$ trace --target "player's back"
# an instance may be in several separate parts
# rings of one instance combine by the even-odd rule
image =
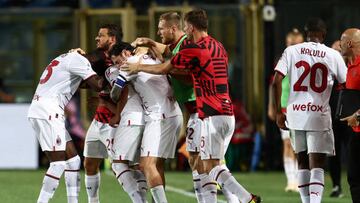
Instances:
[[[74,52],[75,53],[71,53],[63,54],[52,60],[50,64],[46,67],[40,78],[29,112],[29,117],[34,117],[45,118],[49,111],[53,111],[59,113],[62,111],[80,85],[81,81],[86,79],[91,76],[96,74],[92,69],[90,64],[88,60],[84,57],[79,54]],[[43,110],[44,112],[40,112]]]
[[[290,128],[302,130],[323,130],[331,128],[331,111],[328,104],[335,77],[341,83],[345,82],[346,76],[346,66],[340,54],[336,51],[322,44],[313,42],[306,42],[288,47],[285,51],[277,66],[279,70],[285,66],[287,67],[287,75],[289,75],[290,87],[290,92],[287,110]]]
[[[193,58],[190,62],[193,70],[192,75],[193,75],[195,92],[197,98],[196,102],[199,109],[199,117],[202,118],[215,115],[233,115],[233,108],[229,94],[228,79],[228,58],[227,53],[222,44],[210,36],[207,36],[198,41],[197,45],[200,49],[200,53],[194,53],[201,57],[197,59]]]

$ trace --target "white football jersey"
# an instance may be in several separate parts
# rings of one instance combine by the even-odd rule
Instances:
[[[42,74],[30,107],[27,117],[36,118],[48,119],[51,115],[55,116],[57,114],[59,116],[64,114],[64,108],[68,103],[79,86],[81,82],[96,74],[93,70],[88,60],[84,57],[75,52],[63,54],[54,59],[46,68]]]
[[[303,43],[288,47],[284,52],[275,69],[277,71],[284,75],[289,75],[290,87],[290,91],[287,109],[287,114],[288,128],[296,130],[321,131],[327,130],[332,128],[331,119],[331,110],[329,104],[328,104],[335,77],[339,83],[344,83],[346,80],[347,68],[343,59],[339,52],[326,46],[323,44],[312,42],[305,42]]]
[[[126,104],[124,107],[123,111],[121,112],[121,116],[120,125],[124,126],[133,125],[143,125],[145,124],[144,120],[144,116],[143,112],[141,99],[135,90],[134,90],[132,85],[128,85],[129,90],[128,99]],[[105,76],[112,87],[114,83],[115,82],[117,77],[119,74],[119,69],[115,66],[110,66],[105,72]]]
[[[120,70],[120,75],[126,78],[127,81],[131,81],[133,85],[135,90],[139,95],[142,102],[142,106],[144,110],[145,117],[145,121],[156,120],[162,119],[179,115],[182,115],[181,110],[177,102],[174,97],[173,92],[166,75],[158,75],[141,72],[133,75],[129,75],[125,72]],[[158,64],[161,62],[158,60],[153,60],[150,56],[146,55],[141,55],[137,56],[131,56],[126,60],[130,63],[135,63],[141,60],[140,63],[143,64]]]

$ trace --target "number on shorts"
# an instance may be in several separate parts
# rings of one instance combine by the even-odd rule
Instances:
[[[202,136],[201,137],[200,147],[203,148],[205,145],[205,138],[206,137]]]
[[[304,67],[304,71],[294,85],[293,88],[294,91],[308,91],[308,86],[304,85],[303,84],[304,79],[306,78],[309,73],[310,75],[310,88],[315,92],[320,93],[324,91],[327,87],[327,82],[328,70],[326,66],[324,64],[320,63],[316,63],[312,66],[311,66],[305,61],[300,61],[295,64],[296,68]],[[321,71],[321,84],[320,86],[316,86],[316,80],[317,74],[316,74],[318,69],[322,70]]]
[[[112,147],[114,141],[113,137],[112,139],[106,139],[107,145],[106,147],[108,151],[110,151]]]
[[[60,62],[56,60],[52,60],[54,61],[50,61],[52,62],[46,67],[47,73],[45,77],[46,78],[40,79],[40,82],[38,83],[42,84],[46,83],[50,78],[52,74],[53,70],[53,68],[57,66],[59,63]]]
[[[194,129],[190,127],[189,126],[186,130],[186,133],[189,140],[193,140],[193,137]]]

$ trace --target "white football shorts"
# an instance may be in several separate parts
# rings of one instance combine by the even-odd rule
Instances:
[[[291,142],[292,146],[295,151],[295,153],[298,153],[303,151],[307,151],[308,155],[310,153],[322,153],[326,154],[330,156],[335,156],[334,137],[333,131],[331,128],[330,130],[322,131],[311,131],[295,130],[291,130],[290,137],[291,135]]]
[[[113,135],[116,129],[116,128],[111,127],[109,124],[100,122],[94,119],[93,120],[87,132],[85,140],[84,152],[84,156],[86,157],[93,158],[107,158],[110,154],[111,156],[111,152],[113,141]]]
[[[234,116],[217,115],[215,116],[211,116],[203,119],[203,124],[200,143],[200,154],[202,160],[211,159],[218,159],[223,160],[235,128],[235,120]]]
[[[127,160],[133,162],[137,162],[139,161],[140,153],[140,146],[144,129],[144,125],[132,125],[128,126],[119,126],[114,134],[114,142],[112,148],[112,152],[111,150],[113,160]]]
[[[29,118],[29,120],[35,132],[37,138],[41,147],[42,151],[65,151],[66,149],[66,144],[67,142],[72,140],[70,136],[65,127],[65,119],[64,117],[54,118],[50,120],[47,119]]]
[[[183,120],[183,118],[180,114],[179,116],[170,117],[165,119],[148,121],[146,122],[141,145],[141,152],[140,157],[146,157],[148,156],[153,157],[158,157],[167,159],[168,158],[174,158],[176,147],[178,135],[179,135]]]
[[[201,136],[202,120],[198,118],[198,113],[193,113],[195,114],[191,114],[187,123],[186,134],[186,150],[189,152],[199,152],[200,150],[200,142]]]

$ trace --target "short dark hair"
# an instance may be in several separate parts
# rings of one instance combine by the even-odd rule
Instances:
[[[109,56],[111,57],[112,56],[116,56],[120,55],[123,50],[127,50],[132,52],[135,48],[131,46],[132,45],[126,42],[120,42],[118,43],[117,43],[113,46],[109,52]]]
[[[325,34],[327,31],[326,25],[323,20],[319,18],[316,18],[312,17],[314,18],[309,18],[307,22],[304,27],[305,32],[321,32]]]
[[[184,20],[191,24],[192,25],[196,28],[201,31],[207,31],[208,25],[208,18],[205,10],[201,9],[195,9],[185,14]]]
[[[107,57],[106,56],[104,50],[98,49],[95,50],[84,55],[85,59],[86,57],[90,63],[93,70],[100,76],[104,76],[106,70],[108,66],[106,62]]]
[[[167,13],[163,13],[159,18],[159,21],[162,20],[166,21],[167,24],[172,25],[176,25],[180,30],[182,26],[181,16],[176,12],[165,12]]]
[[[104,24],[100,26],[100,28],[107,29],[108,31],[108,35],[111,36],[115,36],[116,42],[121,42],[123,37],[123,32],[121,26],[120,27],[115,24]]]

